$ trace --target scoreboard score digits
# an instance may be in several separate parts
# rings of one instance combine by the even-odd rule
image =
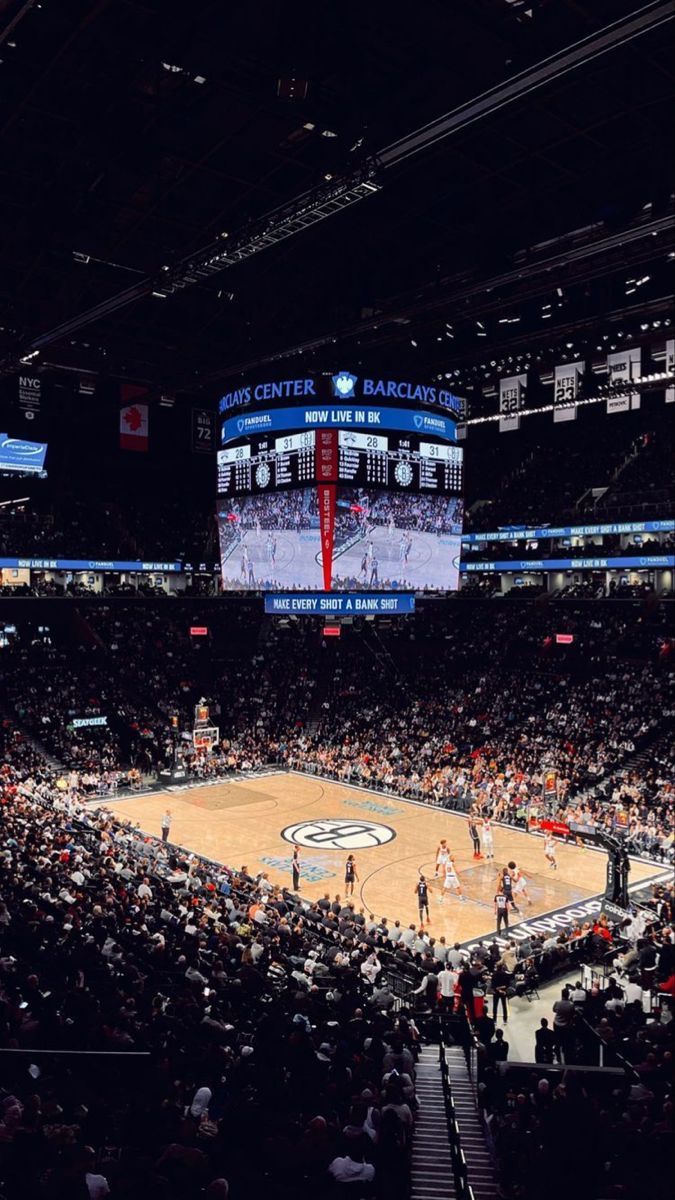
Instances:
[[[460,447],[421,439],[413,435],[366,433],[350,429],[340,429],[336,431],[338,449],[336,482],[402,491],[417,491],[446,495],[461,494],[463,483],[463,451]],[[315,465],[316,430],[304,430],[277,438],[265,437],[252,438],[242,445],[226,447],[218,452],[218,494],[224,497],[265,492],[275,488],[294,488],[318,482]]]

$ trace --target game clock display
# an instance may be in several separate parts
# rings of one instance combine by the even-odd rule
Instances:
[[[412,435],[370,433],[349,429],[338,429],[337,433],[337,473],[335,481],[354,486],[383,488],[395,491],[455,496],[463,490],[463,449],[457,446]],[[275,438],[271,436],[247,439],[244,444],[227,447],[218,452],[218,494],[223,497],[263,493],[279,489],[303,487],[317,482],[316,460],[317,440],[316,430],[304,430]]]

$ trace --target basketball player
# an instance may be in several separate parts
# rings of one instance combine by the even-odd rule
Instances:
[[[450,855],[445,865],[445,871],[443,881],[443,890],[439,902],[442,903],[445,895],[450,893],[453,890],[460,900],[464,900],[460,881],[455,867],[453,858]]]
[[[248,552],[246,547],[244,544],[241,559],[241,567],[240,574],[243,581],[246,582],[248,573],[248,567],[249,561]]]
[[[440,842],[436,852],[436,859],[435,874],[436,878],[440,873],[443,877],[445,873],[445,867],[449,859],[450,855],[446,840],[447,839],[442,839]]]
[[[253,562],[249,558],[248,563],[248,583],[251,588],[255,587],[255,579]]]
[[[345,869],[345,892],[347,896],[353,896],[354,890],[354,883],[360,880],[356,871],[354,856],[350,854],[346,860]]]
[[[379,581],[378,570],[379,566],[377,558],[373,557],[371,561],[371,569],[369,585],[370,587],[378,586]]]
[[[293,852],[291,865],[293,886],[293,892],[297,893],[299,891],[300,879],[300,864],[299,851],[297,847],[294,847]]]
[[[501,889],[508,899],[510,905],[514,912],[520,912],[515,903],[513,895],[513,887],[515,876],[516,866],[515,862],[509,862],[507,866],[502,870],[498,878],[501,885]]]
[[[482,837],[482,848],[486,859],[491,861],[494,857],[494,845],[491,821],[489,817],[483,818],[481,831]]]
[[[424,923],[424,915],[426,912],[426,919],[427,925],[430,921],[428,886],[424,875],[420,875],[418,882],[415,888],[415,892],[417,896],[420,923]]]
[[[477,821],[475,812],[473,812],[469,815],[468,822],[468,829],[473,845],[473,855],[474,859],[479,859],[482,857],[481,852],[480,840]]]
[[[556,858],[557,850],[555,841],[551,833],[547,833],[545,836],[544,849],[545,856],[548,862],[549,869],[557,870],[557,863]]]
[[[515,875],[513,890],[514,897],[523,897],[527,902],[529,906],[532,906],[533,902],[527,890],[527,880],[523,873],[520,869],[517,869]]]

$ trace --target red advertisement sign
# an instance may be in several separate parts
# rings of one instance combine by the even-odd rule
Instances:
[[[335,520],[335,496],[336,490],[335,485],[319,484],[318,488],[320,532],[322,556],[324,591],[331,591],[332,566]]]
[[[337,430],[321,429],[317,431],[316,444],[316,477],[318,481],[333,481],[337,479],[338,461],[338,445]]]
[[[565,836],[571,833],[569,826],[565,823],[544,818],[531,817],[529,823],[530,829],[539,829],[545,832],[549,832],[558,836]]]

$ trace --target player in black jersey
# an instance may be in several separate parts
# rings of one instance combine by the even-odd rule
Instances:
[[[415,892],[417,896],[420,922],[424,922],[424,917],[426,912],[426,920],[428,925],[430,920],[428,886],[424,875],[420,875],[418,882],[415,888]]]
[[[520,913],[515,903],[513,893],[513,887],[515,882],[516,862],[510,861],[507,866],[502,869],[500,876],[501,890],[507,898],[510,906],[515,913]]]
[[[345,869],[345,887],[346,895],[353,895],[354,889],[354,885],[359,879],[356,868],[354,856],[350,854],[346,860]]]

